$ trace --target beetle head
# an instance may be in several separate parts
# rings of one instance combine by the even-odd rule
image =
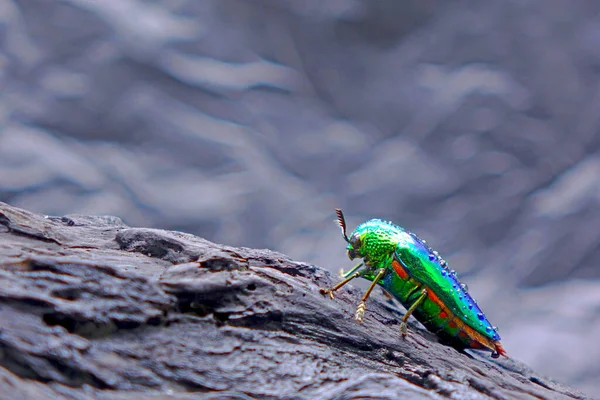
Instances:
[[[359,225],[348,238],[346,231],[346,224],[344,216],[340,209],[336,209],[337,218],[337,222],[341,229],[343,237],[347,243],[347,252],[348,256],[351,260],[357,258],[364,258],[367,263],[378,264],[391,256],[397,243],[397,236],[401,229],[391,223],[375,219],[366,222]]]

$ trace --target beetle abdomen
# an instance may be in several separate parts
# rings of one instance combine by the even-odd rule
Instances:
[[[427,290],[427,298],[412,312],[416,319],[430,331],[441,337],[445,341],[458,347],[471,348],[487,348],[497,352],[502,355],[506,354],[498,340],[493,340],[483,335],[468,325],[452,312],[436,294],[432,289],[411,278],[406,270],[398,261],[394,260],[392,264],[395,274],[390,274],[381,283],[385,290],[402,303],[407,310],[424,288]]]

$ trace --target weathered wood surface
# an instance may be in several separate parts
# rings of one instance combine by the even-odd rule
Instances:
[[[462,354],[440,343],[414,321],[408,338],[401,340],[397,326],[403,311],[376,292],[369,304],[364,324],[352,320],[360,291],[348,285],[331,301],[318,290],[339,280],[323,269],[292,260],[274,251],[222,246],[185,233],[127,227],[118,218],[81,216],[45,217],[0,203],[0,397],[8,399],[68,399],[77,398],[123,399],[146,398],[316,399],[383,398],[431,399],[444,398],[469,399],[585,398],[583,394],[540,376],[518,362],[508,359],[492,360],[487,352]]]

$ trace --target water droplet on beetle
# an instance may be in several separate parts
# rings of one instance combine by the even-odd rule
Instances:
[[[468,286],[466,284],[462,283],[461,286],[461,287],[464,291],[468,291]]]
[[[492,327],[492,328],[495,332],[499,332],[499,328],[495,326]]]

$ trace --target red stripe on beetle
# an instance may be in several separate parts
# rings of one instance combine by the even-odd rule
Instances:
[[[394,260],[392,262],[392,266],[399,277],[405,280],[409,278],[409,276],[407,272],[404,268],[398,261]]]

